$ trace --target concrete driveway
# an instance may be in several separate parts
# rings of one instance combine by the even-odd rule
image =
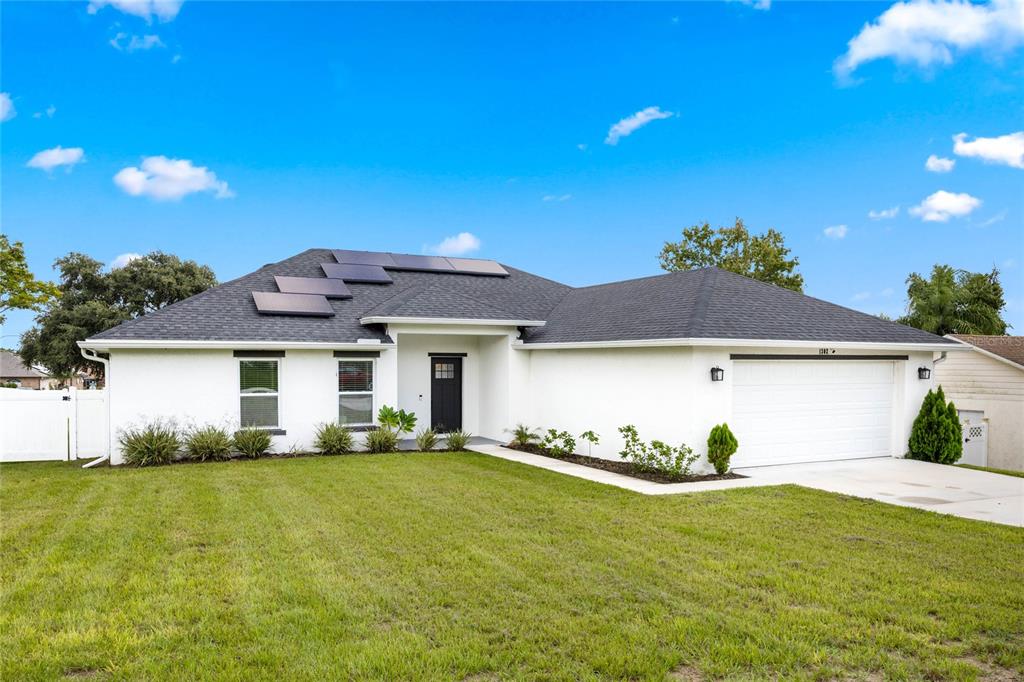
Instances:
[[[813,488],[974,519],[1024,527],[1024,478],[905,459],[880,458],[833,462],[756,467],[736,470],[759,484],[795,484]]]

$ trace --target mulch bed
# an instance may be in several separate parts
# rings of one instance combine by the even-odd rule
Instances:
[[[624,461],[617,461],[580,455],[572,455],[564,457],[555,457],[546,449],[537,445],[518,446],[510,443],[504,446],[510,449],[526,452],[597,469],[616,473],[656,483],[675,483],[741,479],[747,477],[731,472],[721,475],[717,474],[674,476],[661,473],[640,470],[631,463]]]

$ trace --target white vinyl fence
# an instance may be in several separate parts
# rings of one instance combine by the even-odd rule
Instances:
[[[0,388],[0,462],[67,460],[99,457],[107,452],[105,390],[80,390],[73,389],[45,391]]]

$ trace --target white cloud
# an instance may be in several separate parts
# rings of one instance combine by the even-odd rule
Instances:
[[[589,146],[585,143],[581,143],[576,145],[578,150],[582,151],[586,151],[588,147]]]
[[[611,126],[604,142],[609,145],[616,145],[621,138],[628,136],[640,128],[653,121],[672,117],[674,112],[661,111],[660,107],[652,106],[639,111],[634,114],[623,119]]]
[[[1004,210],[977,224],[977,227],[984,228],[998,223],[1002,221],[1006,218],[1008,214],[1008,210],[1004,209]]]
[[[871,297],[871,293],[866,291],[862,291],[857,293],[852,296],[852,301],[862,301],[866,300]]]
[[[935,64],[948,65],[954,61],[954,54],[982,48],[994,52],[1008,52],[1024,41],[1024,0],[994,0],[986,4],[974,4],[965,0],[911,0],[893,4],[872,23],[865,24],[859,33],[849,41],[847,52],[836,60],[833,71],[841,79],[847,78],[862,64],[879,59],[890,58],[901,64],[912,64],[924,68]]]
[[[946,222],[952,217],[962,217],[968,215],[982,204],[981,200],[966,193],[953,193],[941,190],[927,197],[921,204],[910,208],[909,212],[927,222]]]
[[[130,252],[119,255],[113,259],[109,265],[110,270],[117,269],[123,267],[132,261],[137,259],[142,258],[141,254]]]
[[[877,210],[869,210],[868,217],[873,220],[890,219],[898,215],[900,208],[898,205],[887,209]]]
[[[124,13],[142,18],[149,22],[154,18],[164,22],[173,20],[180,10],[183,0],[91,0],[88,6],[88,12],[93,15],[106,6],[110,6]]]
[[[848,232],[848,228],[846,224],[837,225],[826,227],[823,231],[824,235],[831,239],[839,240],[844,239]]]
[[[481,240],[474,235],[468,232],[462,232],[454,236],[447,237],[439,244],[429,247],[429,251],[438,255],[445,256],[459,256],[471,253],[477,251],[481,246]]]
[[[26,165],[31,168],[38,168],[48,172],[59,166],[67,166],[69,171],[75,165],[84,159],[84,150],[81,148],[63,148],[59,145],[51,149],[44,150],[37,153],[30,159]]]
[[[939,173],[946,173],[952,171],[955,165],[955,160],[937,156],[933,154],[926,159],[925,168],[929,171]]]
[[[737,0],[745,5],[751,6],[753,8],[757,10],[768,11],[771,7],[771,0]]]
[[[1024,169],[1024,131],[1019,131],[1014,133],[992,138],[977,137],[972,141],[968,142],[966,133],[960,133],[954,136],[954,153],[960,156],[977,157],[988,163],[1002,164],[1017,168]]]
[[[881,296],[886,297],[892,296],[894,293],[894,289],[890,287],[886,287],[888,288],[883,289],[880,293]]]
[[[569,200],[572,198],[572,194],[563,194],[561,195],[546,195],[542,197],[542,201],[547,202],[564,202]]]
[[[38,119],[42,118],[44,115],[48,118],[53,118],[56,111],[56,107],[52,105],[46,109],[42,112],[36,112],[33,114],[33,118]]]
[[[16,110],[9,93],[4,92],[0,92],[0,122],[10,120],[16,116]]]
[[[192,161],[184,159],[170,159],[164,156],[154,156],[143,159],[140,167],[125,167],[114,176],[114,183],[131,196],[146,196],[158,200],[177,200],[191,193],[212,192],[217,199],[234,197],[226,182],[218,180],[215,174],[207,168],[194,166]]]
[[[109,42],[111,46],[121,51],[132,52],[152,49],[158,47],[162,48],[166,47],[158,35],[152,34],[148,34],[143,36],[133,35],[126,41],[129,36],[123,32],[119,32]]]

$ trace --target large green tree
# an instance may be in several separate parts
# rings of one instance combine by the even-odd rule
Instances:
[[[22,335],[20,353],[25,363],[42,365],[57,375],[81,370],[102,371],[102,367],[83,358],[79,351],[78,342],[118,324],[201,292],[215,285],[217,280],[211,269],[194,261],[183,261],[176,256],[159,252],[154,252],[107,272],[102,263],[84,254],[71,253],[55,262],[54,267],[60,270],[59,298],[36,317],[36,326]]]
[[[7,312],[16,309],[23,309],[39,311],[59,295],[58,287],[52,283],[37,280],[28,268],[22,242],[10,242],[6,235],[0,233],[0,326],[5,322]]]
[[[1004,335],[1009,326],[1002,318],[1005,302],[998,270],[994,268],[990,273],[978,273],[955,269],[947,265],[935,265],[928,280],[917,273],[911,273],[906,281],[907,285],[908,307],[906,315],[900,318],[898,322],[940,335],[951,334],[977,334]]]
[[[796,271],[799,261],[797,257],[789,258],[790,250],[785,246],[782,234],[772,228],[759,235],[752,235],[745,226],[741,218],[737,218],[733,227],[724,226],[714,229],[707,222],[683,229],[681,242],[665,242],[659,257],[662,268],[668,271],[677,271],[714,266],[768,283],[800,292],[803,286],[803,276]]]

